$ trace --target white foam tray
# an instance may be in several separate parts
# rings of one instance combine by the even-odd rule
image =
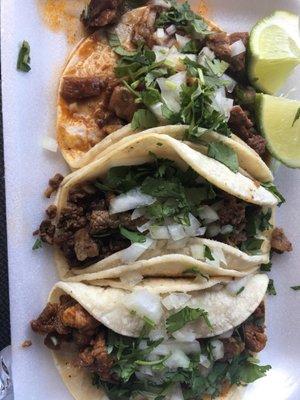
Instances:
[[[58,77],[69,49],[63,35],[52,33],[42,24],[38,14],[36,0],[1,0],[1,31],[3,107],[5,151],[8,238],[13,370],[15,400],[71,400],[70,396],[60,380],[48,351],[42,344],[42,340],[31,333],[28,324],[40,311],[46,301],[49,290],[57,279],[50,251],[31,252],[33,242],[32,233],[41,220],[46,203],[42,195],[48,179],[56,172],[65,172],[66,168],[60,156],[44,151],[40,145],[45,134],[54,135],[55,115],[55,96]],[[300,211],[299,207],[300,189],[300,172],[282,167],[276,175],[277,185],[288,200],[278,211],[278,224],[285,227],[285,231],[294,244],[294,253],[274,257],[273,275],[279,295],[268,299],[268,312],[267,321],[269,341],[266,349],[261,355],[261,362],[271,364],[273,368],[266,378],[259,381],[248,390],[247,399],[300,400],[300,348],[299,343],[300,321],[300,292],[291,291],[290,286],[300,284]],[[247,30],[259,19],[277,9],[283,9],[300,13],[300,0],[208,0],[215,20],[229,32]],[[19,43],[25,38],[31,43],[32,71],[26,75],[15,70]],[[297,90],[292,93],[293,97],[300,99],[300,70],[290,82],[288,87],[296,86]],[[26,350],[20,345],[25,339],[31,339],[34,345]]]

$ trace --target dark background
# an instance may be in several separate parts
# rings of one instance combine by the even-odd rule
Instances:
[[[6,221],[5,204],[5,179],[4,172],[3,145],[2,112],[2,97],[0,92],[0,350],[10,344],[10,332],[9,311],[8,288],[8,276],[7,253]],[[1,81],[1,71],[0,73],[0,83]],[[0,71],[1,69],[1,63],[0,65]]]

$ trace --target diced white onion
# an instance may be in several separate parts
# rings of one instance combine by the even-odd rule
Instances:
[[[227,291],[231,294],[235,296],[242,288],[246,286],[249,280],[252,276],[251,274],[239,279],[233,280],[229,283],[226,286]]]
[[[198,229],[196,233],[196,236],[203,236],[206,232],[207,228],[205,227],[202,227],[198,228]]]
[[[155,341],[161,339],[161,338],[165,338],[167,337],[167,333],[166,330],[165,325],[159,325],[150,331],[148,336],[151,341]]]
[[[58,147],[58,143],[57,142],[54,138],[47,136],[46,135],[43,139],[42,143],[42,147],[47,150],[53,152],[57,152]]]
[[[170,234],[167,226],[161,226],[153,225],[151,226],[150,227],[150,236],[154,239],[161,240],[170,238]]]
[[[138,349],[143,350],[144,350],[148,347],[147,342],[146,340],[141,340],[139,344],[138,345]]]
[[[161,299],[162,303],[167,310],[175,309],[176,310],[183,308],[190,299],[191,297],[192,296],[185,293],[171,293],[171,294]]]
[[[231,233],[233,230],[233,226],[231,225],[225,225],[220,228],[220,233],[223,235]]]
[[[246,48],[242,40],[238,40],[230,46],[231,50],[231,56],[234,57],[245,52],[246,52]]]
[[[190,237],[194,237],[198,235],[198,231],[200,227],[200,223],[190,212],[189,214],[189,218],[190,226],[185,226],[184,229],[186,236]]]
[[[146,241],[143,243],[134,243],[126,249],[122,250],[121,254],[121,258],[124,263],[128,263],[136,261],[153,243],[154,242],[151,238],[146,238]]]
[[[78,125],[65,125],[64,127],[68,134],[69,134],[72,136],[77,136],[81,137],[86,136],[87,132],[87,129],[85,125],[81,124],[80,125],[76,124]]]
[[[179,384],[175,384],[170,390],[167,395],[166,400],[184,400],[184,397],[182,392],[181,385]]]
[[[232,336],[234,329],[232,329],[228,331],[223,333],[224,334],[222,334],[217,337],[225,339],[227,338],[230,338]]]
[[[165,33],[163,28],[158,28],[155,33],[155,35],[159,38],[163,38],[165,37]]]
[[[152,367],[146,366],[140,366],[139,370],[135,372],[135,374],[138,380],[140,380],[144,381],[146,377],[147,380],[148,379],[153,376],[153,372],[151,368]]]
[[[174,350],[179,349],[185,353],[186,355],[200,353],[201,350],[200,343],[196,340],[192,342],[179,342],[175,340],[167,340],[162,343],[155,348],[154,349],[151,353],[153,355],[164,356],[169,354],[174,351]]]
[[[168,27],[166,29],[167,34],[171,36],[172,35],[176,32],[176,26],[172,24],[173,25],[171,25]]]
[[[131,220],[134,220],[139,218],[145,214],[145,209],[143,208],[138,208],[134,210],[131,215]]]
[[[183,341],[190,342],[194,342],[196,339],[196,333],[193,328],[192,328],[187,325],[182,328],[183,329],[178,330],[171,335],[177,340],[181,342]]]
[[[207,227],[206,234],[207,237],[214,237],[218,235],[220,231],[220,226],[218,224],[214,223],[211,224]]]
[[[176,241],[170,240],[167,245],[167,249],[171,250],[175,250],[182,249],[186,246],[188,239],[189,238],[184,238]]]
[[[136,312],[139,316],[143,317],[147,317],[156,323],[158,323],[162,316],[162,310],[160,298],[159,296],[155,294],[150,292],[146,289],[138,289],[132,293],[127,296],[127,300],[125,305],[128,309]]]
[[[211,364],[211,362],[207,356],[203,354],[201,354],[200,357],[199,364],[205,367],[206,368],[210,368]]]
[[[203,55],[207,57],[211,61],[215,59],[215,53],[208,47],[204,47],[199,54],[199,56],[203,56]]]
[[[211,350],[213,358],[216,361],[224,357],[224,345],[222,341],[217,339],[214,339],[210,341],[211,346]]]
[[[157,118],[161,123],[162,123],[166,122],[166,118],[164,117],[162,113],[162,108],[163,104],[162,102],[158,102],[150,106],[149,107],[152,112]]]
[[[215,96],[212,104],[216,111],[217,111],[224,115],[228,121],[230,116],[230,112],[233,106],[234,100],[226,97],[224,93],[224,88],[220,88],[215,92]]]
[[[162,46],[154,45],[152,48],[152,49],[154,52],[156,57],[156,61],[159,62],[165,60],[169,53],[169,48],[166,46]]]
[[[217,261],[220,262],[225,265],[227,265],[227,262],[224,253],[222,249],[218,247],[214,247],[213,249],[212,247],[212,254],[215,260],[219,260]]]
[[[232,78],[226,74],[223,74],[221,78],[224,82],[225,80],[225,86],[228,92],[231,93],[232,93],[234,89],[237,84],[237,82]]]
[[[171,237],[174,241],[180,240],[186,237],[186,234],[183,225],[179,224],[171,224],[167,226]]]
[[[207,224],[217,221],[219,218],[219,217],[216,211],[211,207],[207,205],[205,205],[201,207],[199,211],[199,217],[204,220],[204,223]]]
[[[130,286],[134,286],[141,282],[143,279],[143,275],[142,275],[139,273],[134,271],[130,271],[130,272],[125,273],[120,276],[120,281],[125,284]]]
[[[192,257],[198,260],[204,260],[204,254],[205,248],[203,244],[193,244],[195,245],[191,245],[190,248]]]
[[[152,223],[152,221],[149,221],[147,222],[142,225],[138,227],[137,228],[138,231],[142,233],[150,229],[150,227]]]
[[[186,45],[187,43],[191,41],[191,39],[185,36],[184,36],[177,34],[175,36],[180,49]]]
[[[174,350],[171,355],[165,362],[165,366],[172,370],[176,370],[179,368],[184,368],[184,369],[188,368],[190,364],[190,360],[182,350],[178,349],[174,349]]]
[[[135,188],[127,192],[113,198],[110,203],[110,214],[114,214],[134,209],[138,207],[141,207],[153,204],[157,200],[153,197],[148,195],[141,192],[140,188]]]

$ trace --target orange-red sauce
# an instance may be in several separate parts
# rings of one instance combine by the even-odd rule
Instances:
[[[53,31],[58,32],[64,32],[66,36],[68,43],[73,44],[77,42],[84,36],[84,32],[80,21],[80,17],[81,13],[85,7],[89,2],[89,0],[38,0],[39,9],[43,20],[47,27]]]

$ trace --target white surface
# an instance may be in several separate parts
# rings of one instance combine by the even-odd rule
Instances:
[[[42,149],[41,142],[45,135],[54,135],[55,113],[55,94],[59,72],[62,68],[67,52],[67,48],[63,36],[49,32],[41,23],[34,0],[27,0],[20,5],[20,0],[1,0],[2,64],[3,98],[8,227],[8,233],[12,330],[13,371],[15,400],[66,400],[71,399],[60,380],[47,350],[42,344],[42,340],[30,332],[28,322],[38,314],[46,301],[49,290],[56,279],[51,253],[44,251],[32,252],[31,248],[33,243],[32,232],[38,225],[46,205],[42,195],[48,179],[55,172],[64,171],[65,167],[59,155],[52,154]],[[299,310],[300,292],[291,291],[290,286],[300,284],[299,260],[300,256],[299,234],[300,218],[299,208],[300,188],[300,172],[281,168],[277,176],[277,184],[288,200],[278,211],[278,224],[283,227],[295,246],[293,253],[275,257],[272,275],[275,279],[278,295],[269,299],[267,323],[269,336],[268,346],[261,356],[262,362],[271,364],[273,368],[267,377],[252,385],[248,392],[247,400],[298,400],[300,396],[300,348],[299,344],[300,316]],[[300,13],[300,0],[213,0],[208,0],[216,20],[229,32],[248,30],[256,20],[279,8]],[[26,38],[31,45],[32,71],[26,75],[15,70],[19,43]],[[293,79],[294,85],[298,84],[297,91],[292,93],[295,98],[300,98],[299,72]],[[31,339],[34,345],[27,349],[20,348],[24,339]]]

